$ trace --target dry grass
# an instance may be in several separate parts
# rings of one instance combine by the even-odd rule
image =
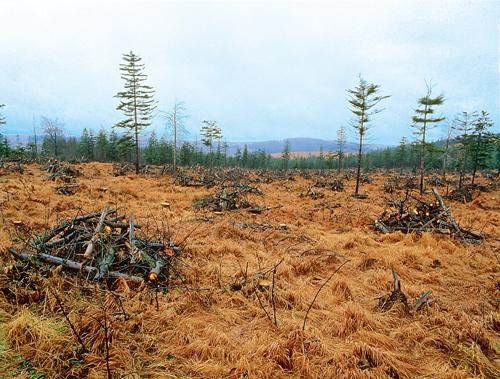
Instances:
[[[195,221],[204,213],[192,209],[191,200],[209,191],[175,186],[169,177],[111,177],[112,165],[90,164],[77,166],[84,173],[81,192],[69,197],[57,194],[36,165],[28,167],[24,175],[0,176],[0,246],[3,252],[19,234],[25,236],[76,212],[98,209],[105,204],[122,207],[144,224],[165,219],[179,241],[192,232],[179,267],[184,276],[180,289],[159,294],[157,311],[154,293],[117,282],[110,291],[57,271],[15,273],[10,266],[14,263],[4,251],[0,257],[0,377],[29,377],[25,368],[19,367],[20,357],[48,378],[101,378],[106,376],[104,321],[109,322],[109,365],[114,377],[277,378],[290,377],[389,378],[496,378],[500,370],[499,263],[499,192],[482,193],[470,204],[451,203],[455,217],[466,225],[470,223],[490,236],[481,246],[464,245],[445,236],[428,234],[420,236],[402,234],[378,235],[367,227],[384,210],[383,175],[362,189],[371,195],[366,201],[351,198],[353,182],[346,182],[345,193],[325,191],[326,197],[318,201],[298,198],[301,190],[308,182],[300,178],[293,182],[258,185],[266,195],[261,201],[268,206],[284,205],[259,215],[229,212],[221,215],[206,213],[211,223]],[[392,267],[397,271],[410,304],[421,293],[432,289],[433,304],[417,313],[408,313],[398,305],[383,313],[377,310],[378,297],[392,291]],[[350,260],[321,292],[310,311],[305,331],[301,330],[304,315],[318,288],[345,259]],[[88,351],[84,354],[48,287],[57,293]],[[276,307],[277,327],[273,323],[272,267],[283,259],[275,274],[274,300]],[[273,230],[240,228],[241,224],[273,224]],[[342,203],[342,207],[332,210],[315,207],[319,202]],[[170,208],[161,208],[161,202],[171,203]],[[181,289],[185,284],[193,290]]]

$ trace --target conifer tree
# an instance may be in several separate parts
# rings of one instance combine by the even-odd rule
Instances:
[[[118,140],[118,136],[115,130],[111,130],[109,137],[109,139],[106,150],[106,157],[108,161],[110,161],[114,162],[118,160],[118,153],[117,148]]]
[[[346,142],[346,133],[345,128],[343,125],[338,129],[337,134],[337,145],[338,167],[338,173],[342,172],[344,157],[344,150]]]
[[[474,185],[477,169],[484,166],[490,152],[494,146],[494,136],[487,130],[492,127],[493,123],[488,112],[483,110],[478,118],[474,121],[473,137],[474,141],[473,148],[473,162],[472,185]]]
[[[289,166],[290,156],[290,144],[288,140],[285,140],[285,141],[281,156],[282,157],[283,167],[286,170],[288,170]]]
[[[202,141],[203,145],[205,145],[208,149],[210,166],[213,162],[212,152],[214,140],[220,140],[222,137],[222,132],[220,127],[218,126],[217,121],[206,120],[202,121],[203,125],[201,129]]]
[[[249,154],[247,145],[245,143],[243,151],[241,158],[241,161],[242,167],[247,167],[249,159]]]
[[[96,138],[95,146],[96,150],[96,159],[99,161],[106,161],[107,159],[108,140],[106,132],[103,127],[101,128]]]
[[[152,114],[155,108],[154,91],[152,87],[143,83],[147,80],[147,76],[144,72],[145,65],[141,63],[141,58],[132,52],[123,55],[123,59],[125,63],[120,64],[121,78],[125,80],[124,90],[117,93],[116,97],[120,99],[120,103],[116,109],[122,111],[126,118],[122,121],[115,125],[115,127],[124,128],[129,132],[133,134],[133,143],[135,150],[135,166],[136,174],[138,174],[140,166],[139,137],[141,130],[150,126]]]
[[[399,162],[400,170],[400,174],[402,175],[403,173],[403,169],[406,163],[407,157],[407,149],[408,141],[406,137],[402,137],[400,141],[400,142],[397,153],[397,157]]]
[[[369,127],[372,116],[382,111],[375,108],[381,101],[391,96],[389,95],[383,96],[379,95],[380,86],[372,83],[369,83],[360,77],[358,85],[353,89],[348,89],[349,97],[348,101],[351,107],[350,109],[354,116],[352,126],[357,132],[359,139],[359,144],[356,181],[355,195],[358,195],[362,157],[362,150],[363,140]]]
[[[412,118],[413,123],[412,126],[416,129],[415,134],[419,137],[420,147],[420,186],[419,184],[420,194],[423,194],[424,190],[425,159],[426,141],[426,134],[430,128],[437,126],[438,123],[443,121],[445,118],[440,116],[438,117],[433,116],[435,111],[435,107],[444,104],[444,96],[440,95],[436,97],[431,97],[432,93],[432,85],[430,82],[427,86],[427,94],[416,101],[418,102],[418,108],[414,110],[416,114]]]

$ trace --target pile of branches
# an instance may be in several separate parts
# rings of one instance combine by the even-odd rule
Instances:
[[[405,176],[395,175],[397,176],[392,176],[387,179],[384,183],[382,189],[387,193],[392,193],[396,190],[408,190],[417,188],[416,177],[414,176]]]
[[[473,199],[473,190],[472,186],[465,186],[454,189],[445,197],[448,200],[456,201],[466,203],[471,202]]]
[[[435,175],[432,176],[432,177],[426,180],[426,183],[430,186],[437,186],[441,187],[445,186],[445,185],[444,181]]]
[[[198,198],[193,201],[193,206],[196,208],[206,208],[212,211],[223,211],[243,209],[262,209],[249,201],[248,196],[250,193],[262,195],[262,192],[254,187],[237,185],[239,186],[233,186],[223,187],[213,195],[208,195],[204,197]],[[261,213],[256,211],[255,213]]]
[[[24,172],[23,161],[20,159],[15,159],[1,158],[0,161],[0,175],[4,175],[8,173],[18,173],[23,174]]]
[[[325,197],[325,194],[322,192],[317,191],[313,190],[313,186],[308,186],[307,189],[302,190],[300,194],[300,197],[309,197],[314,200],[321,199]]]
[[[426,201],[423,199],[417,199],[406,193],[406,198],[402,200],[391,200],[389,204],[393,210],[388,209],[384,211],[378,220],[376,220],[373,226],[376,230],[386,233],[397,231],[405,233],[418,232],[416,233],[429,232],[447,234],[466,242],[479,243],[483,238],[483,236],[460,227],[454,218],[449,208],[447,208],[437,190],[433,187],[433,191],[436,201]]]
[[[107,279],[113,279],[122,278],[128,281],[138,283],[148,282],[158,285],[164,282],[168,282],[173,259],[180,254],[181,248],[171,241],[165,242],[138,237],[135,232],[142,227],[136,224],[133,217],[127,217],[106,206],[102,211],[78,216],[70,219],[63,220],[53,227],[27,241],[26,247],[20,250],[13,248],[9,249],[10,253],[18,260],[34,263],[44,263],[61,267],[76,275],[83,275],[86,279],[98,282]]]
[[[373,183],[372,177],[371,179],[368,174],[365,173],[360,175],[360,182],[364,184],[369,184]]]
[[[60,194],[70,196],[68,195],[73,195],[80,189],[80,185],[77,184],[65,183],[55,187],[56,192]]]
[[[54,181],[58,179],[62,180],[63,182],[70,183],[75,181],[76,177],[82,176],[81,172],[70,164],[68,163],[64,163],[57,161],[52,161],[48,163],[46,168],[46,172],[50,174],[48,178],[49,180]]]
[[[344,185],[342,180],[340,179],[332,179],[328,180],[328,179],[321,178],[321,179],[316,180],[314,184],[313,185],[314,187],[332,189],[330,190],[335,191],[339,192],[344,190]]]
[[[126,176],[127,174],[135,171],[134,166],[130,163],[124,162],[120,162],[122,163],[117,163],[113,164],[113,176],[115,177],[122,176]]]

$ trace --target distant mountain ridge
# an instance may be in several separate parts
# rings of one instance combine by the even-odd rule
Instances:
[[[278,140],[257,141],[249,142],[232,142],[228,141],[228,155],[234,155],[239,147],[242,152],[246,144],[249,152],[254,152],[262,150],[269,154],[274,154],[282,152],[286,141],[288,140],[291,152],[310,153],[318,153],[322,147],[325,154],[329,151],[338,151],[337,141],[314,138],[290,138]],[[5,136],[14,148],[17,144],[24,145],[33,141],[32,135],[21,135],[6,134]],[[363,152],[371,151],[387,147],[387,145],[377,144],[367,144],[363,145]],[[356,152],[358,148],[358,144],[353,142],[346,142],[344,149],[345,153]],[[143,147],[147,145],[148,134],[144,134],[141,139],[140,144]],[[38,144],[41,144],[44,135],[38,135]]]
[[[325,153],[329,151],[337,151],[338,147],[337,142],[333,140],[328,140],[313,138],[288,138],[288,139],[251,142],[228,142],[228,153],[232,155],[236,152],[237,148],[243,149],[245,144],[250,152],[262,150],[270,154],[282,152],[286,141],[290,142],[290,152],[318,152],[322,148]],[[363,152],[380,149],[388,146],[379,144],[378,144],[367,144],[363,146]],[[344,149],[345,152],[355,152],[358,148],[358,144],[353,142],[346,142]]]

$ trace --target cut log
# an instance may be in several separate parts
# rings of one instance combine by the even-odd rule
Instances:
[[[104,224],[105,218],[108,215],[109,211],[109,207],[107,204],[102,211],[99,221],[95,229],[94,233],[92,237],[88,243],[86,250],[83,256],[84,260],[90,260],[94,257],[95,253],[95,243],[97,240]]]
[[[61,266],[67,269],[75,271],[84,271],[90,274],[95,274],[99,271],[96,267],[85,265],[81,263],[66,259],[42,253],[34,254],[29,253],[25,252],[17,252],[14,248],[10,248],[9,251],[12,255],[18,259],[26,261],[31,261],[35,260],[43,262],[54,265]],[[114,271],[108,271],[106,276],[113,279],[122,278],[128,281],[138,283],[142,283],[143,279],[139,277],[118,272]]]

